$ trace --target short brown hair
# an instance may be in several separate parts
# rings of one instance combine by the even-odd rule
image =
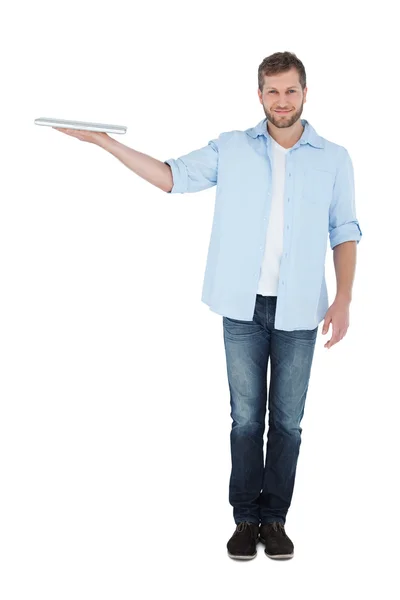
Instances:
[[[259,66],[258,71],[258,83],[259,89],[262,93],[264,84],[264,75],[268,76],[278,74],[289,70],[294,67],[298,71],[300,84],[303,90],[306,86],[306,74],[304,66],[300,59],[293,53],[287,51],[283,52],[277,52],[265,58]]]

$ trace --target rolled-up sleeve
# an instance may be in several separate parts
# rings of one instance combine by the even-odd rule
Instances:
[[[201,148],[193,151],[176,159],[171,158],[163,162],[171,167],[173,179],[173,186],[169,193],[187,193],[200,191],[216,185],[218,172],[218,139],[213,139],[208,142],[207,146]]]
[[[358,244],[362,236],[362,232],[356,217],[355,197],[354,174],[353,166],[351,158],[347,150],[342,147],[342,156],[337,171],[333,191],[333,195],[329,212],[329,233],[331,250],[339,244],[348,241],[356,241]]]

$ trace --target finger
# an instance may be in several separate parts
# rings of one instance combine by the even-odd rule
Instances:
[[[329,341],[325,346],[328,348],[329,348],[336,344],[341,339],[340,336],[340,330],[334,330],[332,337]]]
[[[331,319],[327,319],[324,323],[322,331],[322,334],[326,334],[329,328],[329,326]]]
[[[332,337],[332,339],[333,343],[337,343],[337,342],[342,340],[345,335],[347,331],[347,329],[345,328],[341,328],[337,333],[337,335]]]
[[[53,127],[53,129],[55,129],[57,131],[64,133],[68,135],[71,135],[71,133],[69,129]]]

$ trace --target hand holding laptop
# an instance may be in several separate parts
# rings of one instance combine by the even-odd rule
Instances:
[[[58,119],[43,117],[35,119],[35,125],[49,126],[61,132],[72,136],[84,141],[100,145],[106,138],[110,138],[107,132],[119,134],[125,134],[127,129],[126,126],[115,125],[102,123],[98,123],[83,121],[75,121],[62,119]]]
[[[70,136],[75,137],[80,140],[98,145],[106,138],[111,138],[108,134],[104,132],[98,132],[86,130],[70,129],[65,128],[51,127],[54,129]]]

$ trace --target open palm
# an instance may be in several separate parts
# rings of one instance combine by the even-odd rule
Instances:
[[[55,129],[61,132],[76,138],[82,141],[97,144],[103,140],[104,138],[109,137],[107,133],[103,132],[90,131],[86,130],[72,129],[53,127],[51,128]]]

